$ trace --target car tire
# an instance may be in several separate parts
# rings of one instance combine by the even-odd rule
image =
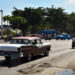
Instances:
[[[32,59],[32,54],[29,54],[27,58],[27,61],[31,61]]]
[[[74,47],[71,48],[74,49]]]
[[[55,39],[58,40],[58,38]]]
[[[11,60],[11,56],[7,57],[9,56],[5,56],[6,62],[9,66],[15,66],[19,64],[21,64],[21,59],[20,58],[12,59]]]
[[[11,57],[5,56],[5,60],[8,61],[9,61]]]
[[[11,57],[9,56],[5,56],[5,58],[7,65],[9,65],[10,67],[11,63],[10,65],[11,59]]]
[[[74,46],[72,44],[72,49],[74,49]]]
[[[47,50],[44,54],[44,56],[48,56],[49,55],[49,51]]]
[[[72,42],[72,48],[73,50],[75,46],[75,42]]]

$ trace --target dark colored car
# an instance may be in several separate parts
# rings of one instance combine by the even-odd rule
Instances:
[[[46,37],[45,40],[57,39],[56,38],[56,37]]]
[[[72,49],[75,48],[75,37],[73,37],[72,40]]]

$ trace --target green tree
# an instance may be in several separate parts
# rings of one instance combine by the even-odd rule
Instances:
[[[8,15],[3,17],[4,22],[7,21],[7,25],[9,25],[10,16]]]
[[[12,16],[6,15],[8,16],[4,16],[4,21],[10,22],[10,24],[11,24],[13,28],[21,29],[23,33],[26,32],[36,33],[41,31],[42,30],[54,30],[54,29],[60,32],[63,32],[74,33],[75,31],[74,27],[75,29],[75,13],[74,12],[70,14],[66,13],[65,13],[63,8],[54,8],[52,5],[52,8],[41,8],[43,7],[35,8],[30,8],[32,7],[28,8],[24,8],[24,10],[18,9],[14,7],[14,9],[12,13]]]
[[[13,9],[12,16],[17,16],[24,17],[23,12],[24,14],[24,11],[20,9],[18,9],[14,7]]]
[[[70,13],[72,14],[67,15],[68,19],[67,21],[67,25],[66,28],[67,32],[72,33],[74,33],[75,31],[75,13]]]
[[[41,26],[44,20],[44,16],[42,15],[41,15],[43,12],[41,8],[33,9],[35,8],[25,8],[24,13],[25,17],[27,21],[26,26],[27,24],[27,28],[28,27],[32,25],[31,32],[34,33],[36,31],[37,32],[41,30]],[[41,12],[42,13],[40,13],[40,12]]]
[[[10,23],[11,23],[13,28],[21,29],[21,31],[24,26],[26,22],[26,21],[24,17],[15,16],[11,16],[13,17],[10,17]]]
[[[64,28],[65,18],[66,20],[65,14],[67,13],[62,12],[65,10],[61,8],[48,8],[46,9],[47,13],[47,16],[46,21],[50,23],[51,24],[53,25],[51,27],[54,29],[58,29],[56,30],[64,31],[62,29]]]

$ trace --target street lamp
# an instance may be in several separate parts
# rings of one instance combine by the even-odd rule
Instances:
[[[1,38],[3,38],[3,10],[0,10],[1,14]]]

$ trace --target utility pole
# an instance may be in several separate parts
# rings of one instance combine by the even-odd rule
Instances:
[[[1,14],[1,38],[3,38],[3,10],[0,10]]]

